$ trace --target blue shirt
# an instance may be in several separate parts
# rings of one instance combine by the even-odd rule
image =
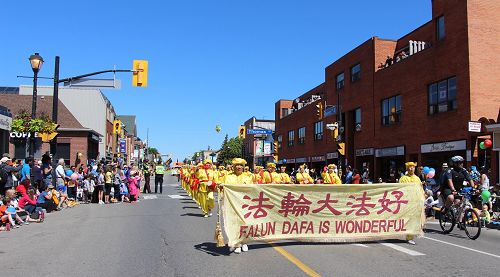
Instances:
[[[45,198],[48,194],[48,192],[46,191],[42,191],[38,197],[37,200],[37,204],[44,204],[46,202],[46,198]]]
[[[22,168],[21,173],[21,182],[25,180],[26,179],[30,179],[31,173],[31,169],[29,164],[25,163]]]
[[[350,184],[352,181],[352,173],[351,171],[347,173],[346,176],[345,182],[346,184]]]

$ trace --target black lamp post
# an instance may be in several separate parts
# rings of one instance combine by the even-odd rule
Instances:
[[[32,109],[32,113],[31,116],[33,119],[36,118],[37,96],[37,79],[38,73],[41,68],[43,64],[43,58],[38,54],[40,53],[34,53],[36,54],[30,56],[29,60],[33,71],[34,72],[33,87]],[[30,133],[30,140],[29,155],[32,156],[34,155],[35,142],[34,133]]]

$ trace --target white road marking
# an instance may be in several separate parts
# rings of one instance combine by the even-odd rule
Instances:
[[[170,198],[175,199],[182,199],[186,198],[186,197],[179,195],[168,195]]]
[[[444,241],[428,237],[423,237],[424,239],[433,240],[431,241],[441,242],[441,243],[450,245],[455,246],[459,248],[460,248],[472,251],[478,253],[486,255],[493,257],[498,258],[500,259],[500,256],[498,255],[493,254],[486,252],[474,249],[459,245]]]
[[[370,247],[364,244],[351,244],[353,245],[366,248],[368,248]]]
[[[421,256],[425,255],[425,254],[415,251],[408,249],[392,243],[384,243],[380,242],[380,244],[398,251],[402,252],[411,256]]]
[[[178,184],[166,184],[169,186],[173,187],[177,187],[180,185]]]
[[[156,199],[159,198],[155,195],[144,195],[143,198],[145,200]]]

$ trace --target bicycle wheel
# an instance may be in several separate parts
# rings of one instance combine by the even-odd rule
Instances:
[[[444,234],[446,234],[450,233],[453,229],[456,223],[455,216],[453,209],[450,208],[446,210],[444,206],[441,210],[439,219],[439,223],[442,230]]]
[[[481,222],[480,217],[476,210],[468,208],[464,212],[462,223],[466,234],[470,239],[474,240],[478,238],[481,232]]]

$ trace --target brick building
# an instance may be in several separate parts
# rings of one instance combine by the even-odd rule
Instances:
[[[344,140],[346,144],[345,163],[360,169],[364,166],[370,170],[372,178],[383,177],[386,181],[394,178],[391,174],[404,169],[404,162],[412,160],[439,170],[441,164],[454,155],[463,155],[469,165],[486,165],[494,170],[495,180],[497,175],[498,152],[478,149],[479,142],[492,136],[484,126],[499,120],[500,96],[496,85],[500,71],[500,57],[490,54],[500,52],[500,44],[496,38],[500,32],[500,1],[433,0],[432,5],[432,19],[415,30],[397,40],[390,40],[373,37],[360,45],[330,65],[326,67],[324,83],[300,96],[297,101],[281,100],[276,103],[276,134],[280,143],[280,161],[293,164],[306,163],[319,168],[327,162],[338,162],[337,145],[328,131],[324,130],[326,124],[341,121],[344,128]],[[316,103],[339,107],[338,115],[317,119]],[[469,132],[469,121],[481,122],[478,132]]]
[[[243,142],[243,157],[251,168],[256,165],[266,166],[267,162],[271,162],[274,160],[272,147],[273,143],[273,136],[275,128],[275,120],[257,119],[255,116],[243,122],[247,133]]]
[[[64,158],[67,164],[74,164],[78,153],[83,153],[83,163],[90,159],[96,159],[98,154],[98,147],[100,134],[91,129],[83,127],[61,101],[59,101],[58,108],[58,112],[59,124],[57,142],[57,158]],[[22,111],[31,111],[32,96],[15,94],[4,94],[0,93],[0,105],[8,108],[13,117]],[[9,142],[9,151],[10,156],[16,159],[24,159],[27,155],[27,148],[26,146],[28,134],[20,134],[11,132]],[[51,118],[52,114],[52,104],[53,98],[50,96],[38,96],[37,101],[37,116],[45,115]],[[45,152],[50,150],[49,143],[42,143],[41,139],[36,140],[35,158],[39,159]]]

